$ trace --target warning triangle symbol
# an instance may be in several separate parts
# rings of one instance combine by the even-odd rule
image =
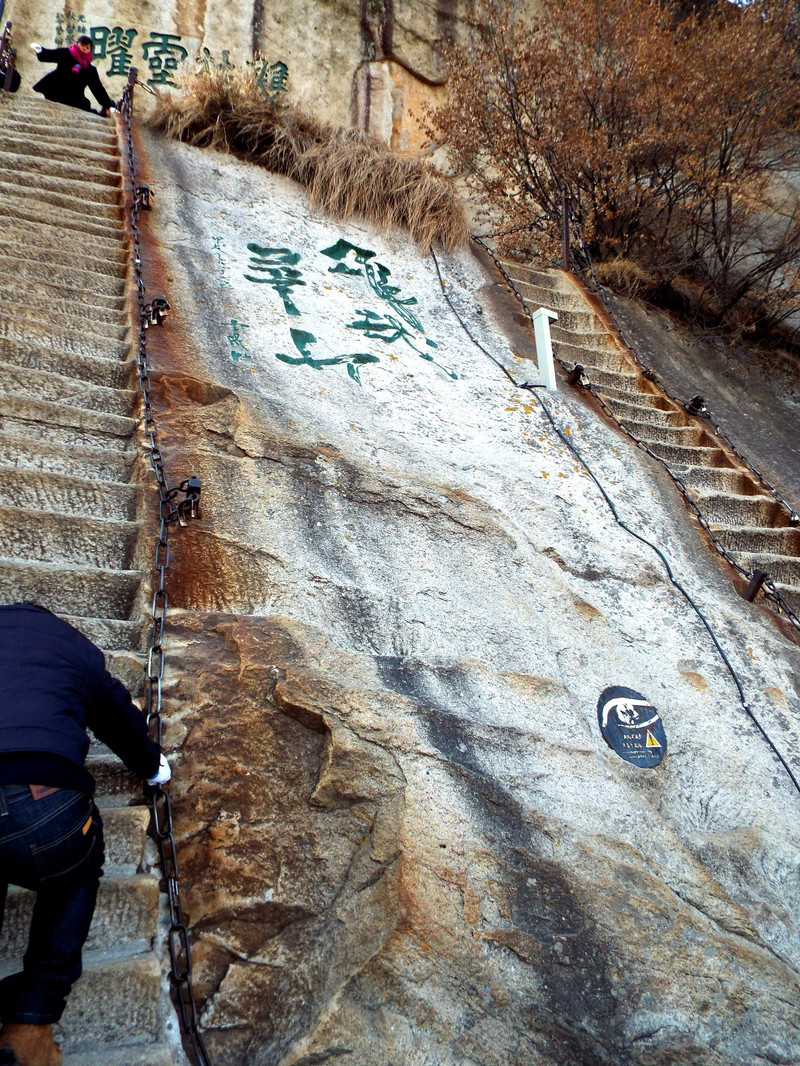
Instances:
[[[648,729],[647,731],[646,747],[660,747],[662,746]]]

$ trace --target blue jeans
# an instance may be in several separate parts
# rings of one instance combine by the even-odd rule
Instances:
[[[70,989],[82,972],[82,951],[92,919],[104,858],[103,825],[91,796],[63,788],[34,802],[28,786],[0,785],[0,924],[9,883],[37,891],[22,973],[14,974],[0,981],[0,1019],[5,1023],[49,1024],[60,1021]]]

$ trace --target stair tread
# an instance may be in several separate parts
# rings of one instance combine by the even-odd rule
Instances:
[[[141,1047],[127,1045],[114,1046],[104,1045],[102,1051],[102,1066],[174,1066],[173,1052],[167,1044],[157,1044]],[[71,1054],[65,1046],[63,1058],[63,1066],[98,1066],[97,1049],[91,1048],[83,1052],[77,1051]]]
[[[105,507],[131,521],[144,492],[141,485],[103,479],[85,478],[66,473],[22,471],[18,468],[5,466],[0,459],[0,506],[12,506],[23,509],[30,509],[38,513],[48,513],[95,516]]]
[[[13,602],[30,598],[58,614],[81,616],[92,618],[103,617],[129,620],[134,601],[144,575],[142,571],[72,564],[54,564],[41,561],[18,560],[0,557],[0,601]]]
[[[112,437],[130,437],[136,426],[136,418],[77,407],[66,407],[55,402],[19,397],[0,392],[2,403],[0,407],[0,421],[4,418],[12,418],[23,421],[29,420],[36,423],[46,423],[50,428],[61,429],[75,428],[88,429],[95,433]]]
[[[58,371],[27,366],[23,372],[16,364],[5,362],[0,351],[0,397],[8,394],[12,388],[16,395],[38,392],[44,399],[39,402],[56,402],[76,405],[85,410],[95,410],[101,413],[114,414],[130,417],[138,396],[137,391],[94,384]]]

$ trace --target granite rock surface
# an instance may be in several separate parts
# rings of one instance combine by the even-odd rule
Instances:
[[[421,257],[403,236],[315,216],[298,187],[238,162],[146,136],[145,154],[157,194],[149,261],[175,310],[151,340],[164,445],[174,480],[195,472],[203,481],[203,521],[183,529],[176,543],[168,652],[169,742],[177,768],[173,791],[185,905],[195,937],[195,976],[212,1055],[228,1064],[453,1064],[741,1064],[798,1062],[797,790],[744,709],[735,681],[767,734],[797,773],[798,649],[759,610],[740,599],[663,474],[571,393],[519,389],[538,379],[521,331],[510,348],[491,310],[496,283],[467,252],[441,258]],[[669,752],[653,769],[629,764],[606,745],[598,724],[598,697],[614,684],[639,691],[661,714]],[[656,545],[718,639],[735,679],[686,596],[670,581],[662,557],[638,536]]]

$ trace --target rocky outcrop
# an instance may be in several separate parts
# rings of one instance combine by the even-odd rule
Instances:
[[[175,312],[160,335],[158,391],[172,464],[203,479],[204,522],[185,529],[175,551],[168,695],[175,716],[170,738],[180,770],[173,789],[188,912],[195,935],[196,976],[212,1055],[231,1063],[526,1063],[746,1064],[799,1058],[795,788],[750,720],[710,636],[650,547],[621,530],[580,461],[555,435],[547,411],[598,477],[630,527],[659,546],[726,650],[753,712],[792,766],[797,742],[797,648],[735,594],[658,468],[570,394],[536,397],[511,383],[535,377],[530,348],[511,351],[492,319],[488,297],[495,285],[465,253],[441,260],[445,288],[482,350],[469,338],[441,294],[435,268],[399,236],[315,217],[295,186],[218,155],[149,137],[146,144],[157,195],[154,223]],[[596,711],[600,692],[617,683],[640,691],[661,711],[669,754],[650,771],[628,764],[603,743]]]

